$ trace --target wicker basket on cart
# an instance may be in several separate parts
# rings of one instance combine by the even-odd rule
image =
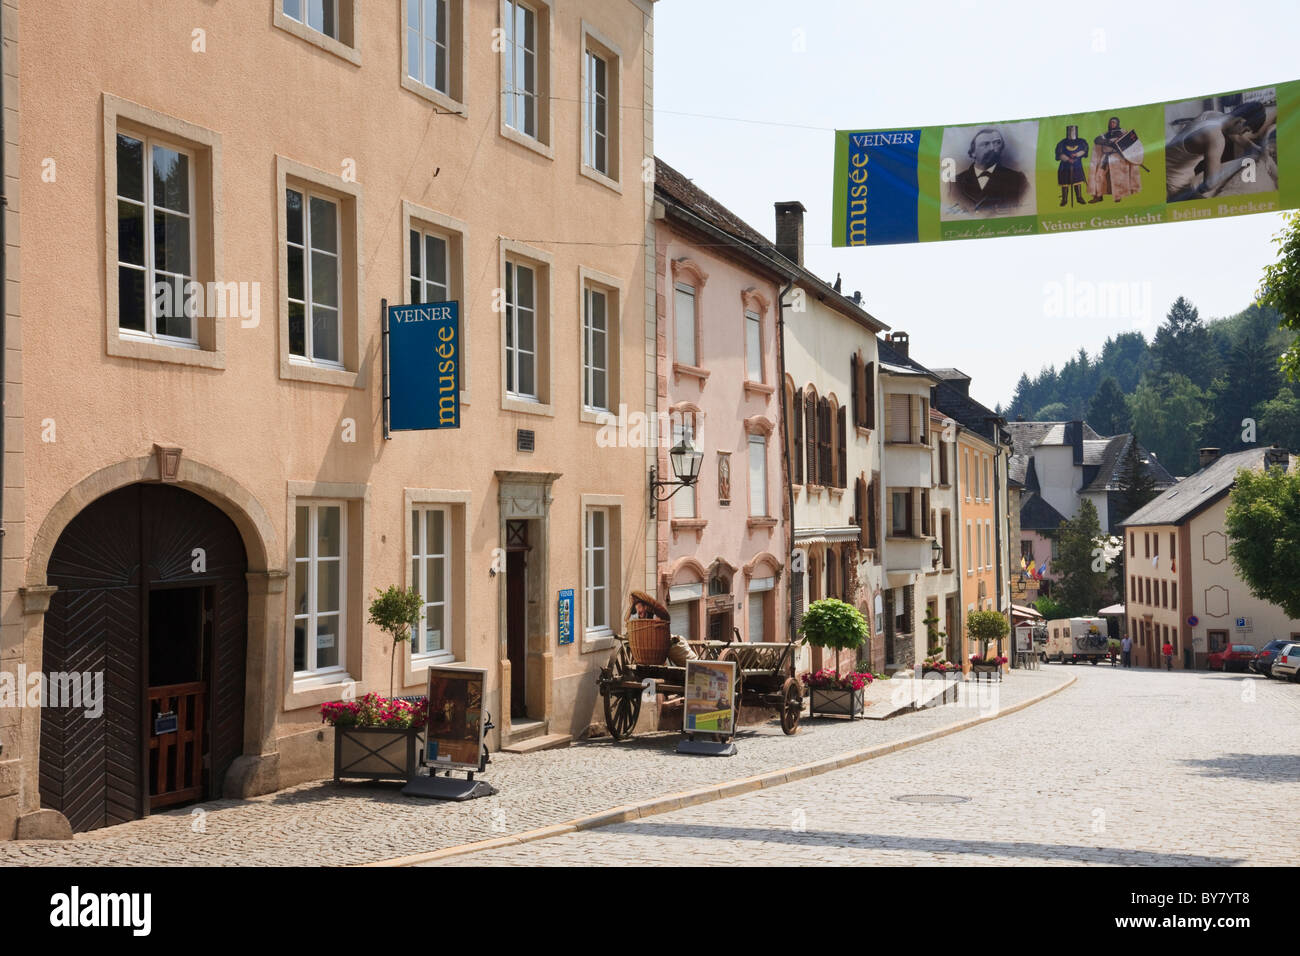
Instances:
[[[631,619],[626,622],[626,635],[634,660],[640,665],[662,665],[667,657],[670,643],[669,622],[655,619]]]

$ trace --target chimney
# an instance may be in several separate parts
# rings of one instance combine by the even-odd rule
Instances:
[[[909,334],[903,331],[889,332],[886,339],[889,344],[905,358],[909,358]]]
[[[1203,469],[1214,463],[1220,457],[1220,449],[1216,447],[1205,447],[1199,449],[1199,467]]]
[[[1067,438],[1073,449],[1073,464],[1082,465],[1084,460],[1083,449],[1083,422],[1079,420],[1072,420],[1067,427]]]
[[[1264,467],[1267,469],[1273,467],[1280,467],[1284,472],[1288,470],[1289,464],[1289,452],[1275,444],[1264,450]]]
[[[785,257],[800,266],[804,266],[804,214],[806,210],[800,201],[775,202],[776,218],[776,249]]]
[[[862,300],[862,294],[859,290],[855,290],[853,294],[852,299],[855,305],[861,306]]]

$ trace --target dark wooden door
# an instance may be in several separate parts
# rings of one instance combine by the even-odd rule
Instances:
[[[196,495],[174,486],[140,484],[117,490],[88,505],[65,529],[51,555],[48,580],[58,588],[45,619],[43,669],[49,672],[103,673],[103,717],[87,718],[78,708],[42,708],[40,785],[42,805],[65,813],[75,830],[83,831],[132,819],[148,813],[148,762],[152,733],[147,700],[150,683],[148,612],[150,591],[161,588],[202,588],[205,596],[203,627],[206,637],[200,664],[208,688],[203,701],[201,742],[206,772],[199,796],[219,795],[228,764],[242,751],[247,614],[246,556],[238,529],[220,509]]]
[[[507,575],[506,579],[507,597],[507,655],[511,665],[510,709],[512,717],[526,717],[526,635],[527,631],[526,574],[526,552],[521,550],[507,551]]]

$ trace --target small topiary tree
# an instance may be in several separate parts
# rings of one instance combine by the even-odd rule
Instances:
[[[859,611],[851,605],[837,599],[829,598],[812,602],[805,613],[799,631],[804,635],[803,642],[811,646],[837,651],[842,650],[855,650],[865,642],[868,636],[867,622]]]
[[[987,657],[988,643],[992,641],[999,641],[1007,636],[1009,632],[1009,625],[1007,619],[999,612],[992,610],[973,611],[967,615],[967,629],[969,637],[980,642],[981,646],[981,657]]]
[[[923,622],[927,632],[927,655],[932,656],[944,652],[944,642],[947,636],[946,632],[939,629],[940,619],[927,607],[927,614]]]
[[[377,597],[373,599],[369,607],[369,622],[376,625],[392,638],[392,658],[390,662],[390,699],[393,695],[395,656],[397,645],[411,639],[411,628],[418,624],[423,615],[423,599],[417,590],[393,585],[384,591],[377,590]]]

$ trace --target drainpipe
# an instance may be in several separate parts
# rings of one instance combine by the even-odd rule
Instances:
[[[3,81],[5,64],[3,29],[0,25],[0,550],[2,550],[5,531],[3,519],[4,469],[5,456],[4,427],[7,420],[4,397],[6,390],[6,370],[5,357],[7,350],[7,274],[6,243],[7,197],[5,193],[6,175],[4,162],[5,142]],[[0,569],[4,563],[0,561]]]
[[[776,312],[777,328],[777,345],[782,416],[782,458],[784,463],[785,477],[784,485],[787,501],[787,521],[786,525],[787,543],[787,633],[791,641],[795,639],[794,626],[793,572],[791,567],[794,549],[794,499],[792,483],[792,465],[789,454],[790,421],[784,386],[786,379],[786,366],[784,348],[784,311],[786,307],[785,299],[795,283],[792,277],[780,293]]]

